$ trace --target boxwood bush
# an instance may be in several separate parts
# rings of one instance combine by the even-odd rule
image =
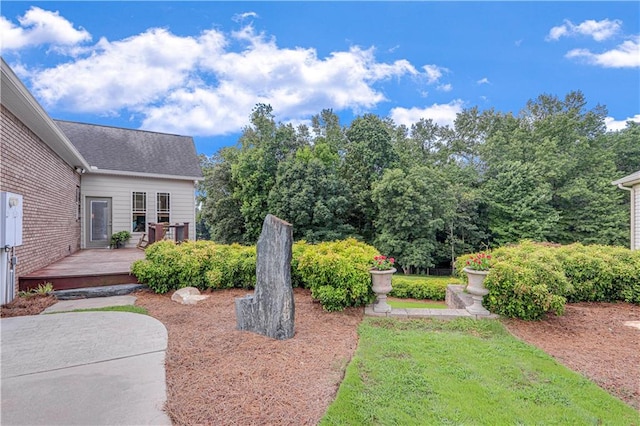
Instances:
[[[587,246],[578,243],[565,246],[524,241],[517,245],[502,247],[492,251],[491,268],[484,285],[490,290],[484,300],[485,306],[491,311],[504,316],[532,320],[540,319],[547,311],[562,315],[565,302],[595,301],[608,302],[623,301],[640,304],[640,251],[632,251],[621,247],[601,246],[597,245]],[[456,271],[462,279],[466,278],[462,270],[471,255],[464,255],[456,259]]]
[[[154,292],[163,293],[188,286],[196,287],[200,289],[241,288],[250,289],[256,286],[256,246],[222,245],[207,241],[188,241],[177,245],[171,241],[162,241],[151,245],[146,250],[145,259],[136,261],[132,266],[132,272],[140,282],[147,284]],[[303,241],[295,243],[292,250],[292,285],[311,289],[312,297],[320,302],[325,309],[330,311],[341,310],[349,306],[360,306],[372,301],[374,297],[371,287],[371,279],[368,271],[374,256],[379,254],[376,249],[352,238],[340,241],[310,244]]]
[[[392,290],[389,294],[389,296],[401,298],[426,299],[435,300],[445,300],[446,294],[446,289],[449,284],[459,284],[456,279],[449,277],[413,276],[394,275],[392,281]]]

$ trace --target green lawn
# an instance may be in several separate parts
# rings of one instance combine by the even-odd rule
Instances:
[[[71,310],[69,311],[51,312],[47,314],[52,314],[74,312],[80,312],[103,311],[128,312],[140,314],[148,315],[148,311],[144,308],[139,306],[131,305],[124,305],[120,306],[114,306],[98,308],[83,309]]]
[[[356,353],[348,367],[336,398],[321,421],[322,425],[640,425],[640,414],[580,375],[557,363],[547,354],[512,337],[498,321],[459,319],[451,321],[424,320],[402,321],[385,318],[365,318],[359,328],[360,339]]]
[[[387,299],[388,304],[397,309],[408,308],[434,309],[447,309],[447,305],[442,302],[424,301],[409,301],[397,299]]]

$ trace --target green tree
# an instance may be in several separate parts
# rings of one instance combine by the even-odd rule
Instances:
[[[542,179],[540,171],[536,166],[518,161],[505,161],[495,166],[492,171],[494,175],[485,183],[483,194],[489,206],[489,226],[493,241],[498,245],[517,242],[522,239],[532,239],[538,241],[547,241],[560,217],[551,205],[552,193],[550,184]]]
[[[233,195],[236,190],[231,171],[233,162],[237,159],[239,152],[236,147],[226,147],[221,149],[211,158],[201,157],[201,162],[204,178],[199,187],[202,206],[199,214],[207,228],[210,238],[218,243],[227,244],[244,241],[244,222],[240,213],[241,205],[238,199]]]
[[[312,242],[336,240],[345,238],[353,234],[353,228],[345,223],[350,203],[348,189],[337,173],[339,157],[325,142],[311,147],[300,148],[295,155],[280,164],[276,182],[269,195],[269,205],[270,211],[293,225],[294,238]]]
[[[372,185],[381,178],[385,170],[394,163],[394,151],[391,143],[393,126],[389,121],[385,121],[371,113],[355,119],[346,131],[347,138],[345,159],[342,169],[342,176],[349,186],[353,202],[349,217],[349,222],[360,236],[368,242],[373,241],[374,235],[373,223],[377,216],[376,204],[372,200],[371,195]]]
[[[408,272],[418,268],[424,269],[435,266],[436,233],[444,229],[445,224],[454,213],[455,200],[448,187],[448,183],[442,173],[433,167],[422,166],[413,168],[406,172],[400,169],[388,169],[382,179],[376,182],[373,188],[372,198],[377,207],[379,214],[375,222],[377,234],[375,244],[380,251],[396,258],[400,266]]]
[[[251,244],[256,242],[260,234],[264,218],[268,213],[268,196],[276,181],[278,163],[285,160],[295,152],[305,140],[297,135],[293,126],[289,125],[276,124],[271,105],[258,104],[254,109],[251,116],[251,125],[245,128],[239,140],[240,150],[236,160],[232,163],[231,171],[234,188],[233,195],[240,204],[240,213],[244,222],[243,242]]]
[[[606,134],[604,143],[607,149],[615,154],[615,163],[617,171],[617,179],[634,173],[640,170],[640,123],[629,121],[624,129],[616,132],[610,132]]]

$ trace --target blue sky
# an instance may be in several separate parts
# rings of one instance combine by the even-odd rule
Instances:
[[[562,97],[572,90],[582,90],[590,108],[600,104],[608,108],[607,126],[614,131],[624,127],[626,120],[640,121],[640,7],[638,2],[383,2],[151,2],[25,2],[3,1],[0,21],[2,55],[53,118],[194,136],[198,153],[211,154],[222,146],[235,144],[256,103],[271,103],[278,122],[308,123],[311,116],[331,107],[346,125],[356,116],[371,112],[409,126],[424,116],[442,124],[452,124],[457,112],[472,107],[517,113],[532,99],[543,93]]]

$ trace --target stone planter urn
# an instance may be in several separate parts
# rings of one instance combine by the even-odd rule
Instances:
[[[392,276],[397,270],[394,268],[387,270],[371,270],[369,271],[372,277],[372,288],[377,297],[373,307],[374,312],[379,313],[387,313],[391,312],[391,307],[387,302],[387,294],[392,290],[392,286],[391,282]]]
[[[489,315],[490,313],[482,304],[483,297],[489,293],[489,291],[484,285],[484,281],[489,272],[490,271],[471,270],[473,269],[465,268],[462,270],[467,274],[468,284],[465,290],[472,296],[473,304],[465,309],[470,313],[477,315]]]

